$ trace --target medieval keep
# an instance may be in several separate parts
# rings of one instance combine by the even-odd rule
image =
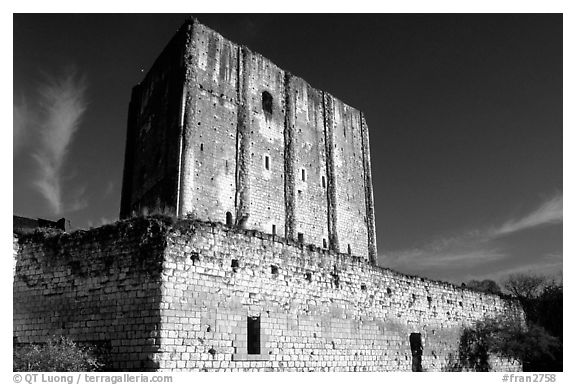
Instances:
[[[264,57],[232,42],[199,23],[190,22],[185,24],[164,50],[142,82],[134,88],[130,105],[121,212],[121,219],[145,211],[156,210],[213,222],[220,222],[300,241],[323,248],[360,256],[375,261],[376,247],[368,130],[363,114],[327,93],[313,88],[303,80],[281,69]]]
[[[376,241],[368,130],[364,114],[287,72],[247,48],[235,44],[194,20],[187,20],[165,48],[141,83],[134,88],[130,100],[120,222],[84,231],[43,230],[14,235],[13,334],[15,344],[42,343],[55,334],[96,346],[110,358],[110,370],[264,371],[437,371],[458,369],[458,348],[462,329],[490,316],[524,317],[517,301],[397,272],[376,265]],[[521,370],[520,363],[505,357],[490,356],[491,370]]]

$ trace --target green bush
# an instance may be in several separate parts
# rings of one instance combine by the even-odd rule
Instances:
[[[28,345],[14,346],[13,361],[13,371],[58,372],[84,372],[95,371],[103,367],[103,365],[96,356],[93,348],[85,347],[80,346],[73,341],[64,336],[50,338],[45,345],[38,345],[32,344]]]
[[[500,318],[498,319],[488,319],[476,323],[474,327],[464,329],[460,339],[458,362],[452,365],[451,370],[460,369],[476,371],[490,371],[490,367],[488,359],[491,354],[520,361],[525,371],[532,371],[554,358],[554,352],[560,345],[559,340],[551,335],[543,328],[537,325],[529,323],[525,327],[517,320]]]

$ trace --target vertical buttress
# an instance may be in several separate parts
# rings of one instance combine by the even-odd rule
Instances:
[[[291,86],[291,80],[292,76],[287,72],[285,72],[284,85],[285,83],[285,103],[286,109],[284,129],[284,172],[285,176],[284,180],[285,204],[285,236],[289,239],[294,239],[295,221],[295,196],[294,165],[295,161],[294,138],[295,114],[296,113],[294,97]]]
[[[339,252],[339,243],[337,231],[336,192],[336,184],[334,160],[333,127],[333,101],[330,95],[323,92],[323,104],[324,126],[326,153],[327,194],[328,229],[329,239],[329,249]]]
[[[368,126],[367,126],[364,114],[361,114],[362,149],[364,171],[366,210],[366,221],[368,237],[368,252],[369,260],[372,264],[376,264],[377,258],[376,231],[375,230],[375,216],[373,192],[371,169],[369,134]]]
[[[238,47],[238,54],[237,77],[238,81],[237,90],[238,104],[236,142],[236,192],[235,196],[236,216],[235,222],[236,226],[243,227],[249,217],[250,197],[249,180],[250,128],[250,98],[248,97],[250,70],[250,61],[251,53],[249,49],[245,47]]]
[[[188,29],[186,33],[186,46],[184,56],[185,71],[183,93],[184,115],[181,126],[181,135],[179,175],[178,198],[177,196],[178,206],[177,211],[179,216],[184,216],[193,213],[193,190],[194,162],[193,143],[190,143],[192,132],[195,126],[198,85],[196,68],[197,62],[194,30],[195,21],[187,25]]]

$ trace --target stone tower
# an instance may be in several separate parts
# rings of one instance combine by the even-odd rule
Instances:
[[[368,129],[364,115],[326,92],[313,88],[302,79],[283,70],[262,56],[230,41],[191,18],[182,26],[157,59],[143,81],[133,89],[130,103],[120,217],[125,218],[136,213],[158,211],[257,230],[344,253],[361,256],[373,263],[377,257]]]

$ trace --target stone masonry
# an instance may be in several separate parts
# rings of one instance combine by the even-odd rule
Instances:
[[[446,283],[405,275],[375,265],[376,243],[368,128],[363,114],[327,93],[313,87],[245,47],[238,46],[193,19],[186,22],[162,52],[143,81],[133,89],[129,110],[120,222],[87,231],[64,232],[45,229],[13,236],[13,332],[15,344],[42,343],[54,335],[65,335],[80,343],[90,343],[109,353],[113,370],[260,371],[447,371],[457,359],[459,339],[464,328],[491,316],[524,317],[520,304],[502,297],[468,290]],[[521,370],[521,363],[491,356],[492,370]],[[156,211],[164,216],[141,215]]]
[[[450,284],[402,274],[369,264],[362,258],[343,254],[256,231],[228,227],[219,223],[151,218],[137,218],[91,230],[45,236],[38,234],[21,235],[15,242],[17,258],[14,280],[14,338],[19,343],[43,342],[50,335],[67,335],[77,341],[91,343],[109,350],[115,370],[153,370],[222,371],[226,370],[371,371],[410,371],[413,363],[413,340],[418,340],[422,347],[421,363],[424,371],[444,371],[458,355],[458,341],[462,328],[480,319],[503,314],[523,317],[518,303],[496,296],[463,289]],[[520,370],[520,364],[492,356],[493,370]]]
[[[144,212],[157,211],[214,222],[223,222],[306,242],[324,248],[376,260],[376,243],[368,128],[364,115],[326,92],[313,88],[302,79],[279,68],[269,60],[245,47],[237,45],[194,20],[188,20],[160,55],[143,81],[133,89],[130,105],[121,209],[121,218]]]

